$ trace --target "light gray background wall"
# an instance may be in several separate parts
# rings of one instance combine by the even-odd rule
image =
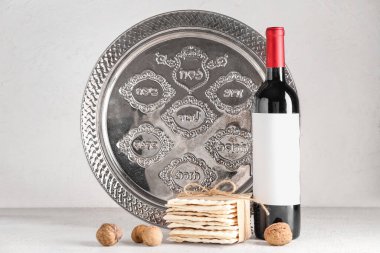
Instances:
[[[218,1],[214,0],[168,1],[13,1],[1,0],[0,7],[0,207],[82,207],[117,206],[98,184],[88,166],[81,145],[79,126],[79,116],[82,94],[90,71],[103,50],[122,32],[139,21],[156,14],[177,9],[201,9],[219,12],[233,17],[251,26],[264,35],[266,26],[283,25],[286,29],[286,61],[292,72],[300,95],[302,115],[302,197],[304,206],[380,206],[380,1],[368,1]]]

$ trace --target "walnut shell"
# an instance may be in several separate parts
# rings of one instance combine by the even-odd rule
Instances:
[[[148,246],[157,246],[161,244],[163,238],[163,234],[160,228],[156,226],[150,226],[146,228],[145,229],[142,234],[142,239],[144,244]]]
[[[264,239],[270,244],[276,246],[280,246],[288,244],[292,239],[292,232],[289,225],[288,224],[283,222],[278,222],[280,223],[275,223],[267,227],[264,232]]]
[[[123,234],[122,230],[115,224],[110,224],[106,223],[101,225],[99,229],[97,230],[96,237],[100,244],[104,246],[111,246],[115,244],[122,238]]]
[[[131,239],[136,243],[141,243],[143,242],[142,238],[142,234],[144,231],[148,226],[144,225],[139,225],[135,227],[132,231],[131,235]]]

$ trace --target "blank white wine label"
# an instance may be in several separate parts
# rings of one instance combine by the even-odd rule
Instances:
[[[253,193],[256,198],[265,204],[272,205],[295,205],[300,204],[300,155],[299,140],[300,136],[299,119],[299,114],[277,114],[253,113],[252,118],[253,152],[253,161],[252,165],[253,179]]]

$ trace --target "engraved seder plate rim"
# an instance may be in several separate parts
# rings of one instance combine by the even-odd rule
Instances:
[[[161,226],[165,226],[165,222],[162,218],[165,210],[162,206],[155,204],[155,200],[135,190],[134,182],[123,179],[115,165],[108,153],[113,153],[103,140],[102,130],[106,125],[104,117],[104,108],[106,93],[111,89],[105,89],[119,66],[130,52],[144,43],[163,34],[174,34],[179,37],[185,31],[190,32],[194,30],[194,34],[210,34],[219,35],[237,46],[255,57],[255,67],[260,68],[263,76],[264,71],[265,51],[265,38],[248,26],[232,18],[216,13],[205,11],[186,10],[165,13],[149,18],[135,25],[120,35],[103,53],[95,65],[88,80],[83,97],[81,109],[81,137],[87,160],[95,176],[106,192],[123,208],[134,215],[150,223]],[[296,89],[290,72],[286,68],[286,78],[289,84]]]

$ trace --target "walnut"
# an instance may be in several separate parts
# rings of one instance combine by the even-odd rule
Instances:
[[[148,226],[144,225],[139,225],[137,226],[136,226],[133,230],[131,234],[131,239],[136,243],[141,243],[143,242],[142,238],[142,234],[144,231]]]
[[[100,244],[104,246],[111,246],[115,244],[122,238],[123,234],[122,230],[116,225],[114,224],[110,224],[106,223],[101,225],[96,234],[96,237]]]
[[[142,234],[142,239],[144,244],[148,246],[157,246],[161,244],[163,238],[163,234],[160,228],[156,226],[150,226],[145,228]]]
[[[275,223],[267,227],[264,232],[264,239],[270,244],[276,246],[281,246],[289,243],[292,239],[292,232],[288,224],[283,222],[278,222],[280,223]]]

